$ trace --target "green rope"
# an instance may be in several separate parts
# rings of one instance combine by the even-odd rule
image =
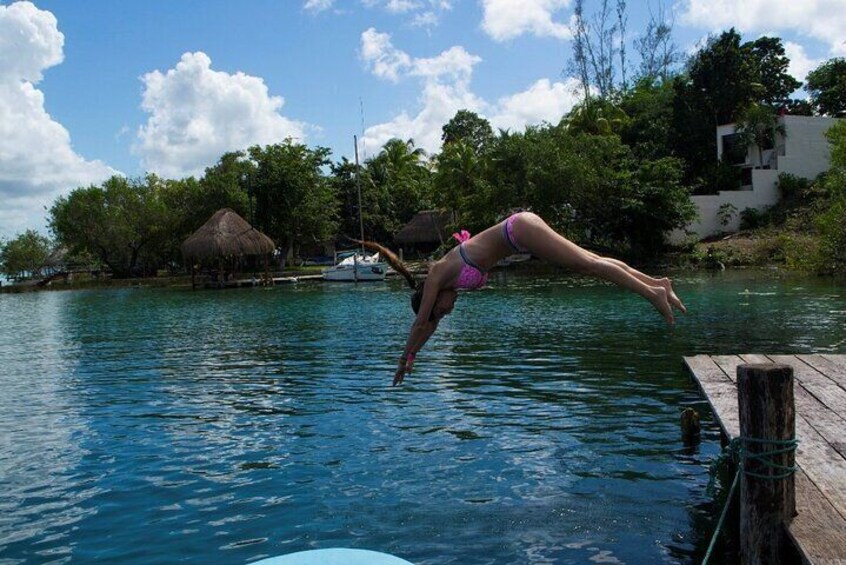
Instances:
[[[777,480],[786,478],[794,474],[796,470],[796,466],[790,466],[778,464],[769,459],[772,456],[793,452],[796,448],[798,444],[798,440],[775,440],[751,438],[736,438],[747,444],[751,443],[772,445],[785,447],[762,452],[757,454],[749,453],[745,447],[741,447],[741,459],[743,462],[751,460],[755,461],[770,469],[774,469],[782,472],[778,474],[761,474],[752,472],[744,469],[744,473],[748,476],[766,480]]]
[[[735,474],[726,502],[723,508],[715,531],[710,541],[708,549],[701,565],[707,565],[708,562],[711,556],[720,532],[721,531],[734,493],[739,482],[740,472],[740,468]]]
[[[766,480],[778,480],[786,478],[794,474],[798,467],[778,464],[771,460],[773,456],[791,452],[795,450],[798,444],[798,440],[775,440],[754,438],[738,437],[730,441],[711,466],[711,477],[708,487],[709,492],[713,491],[714,482],[719,470],[729,459],[738,465],[717,525],[701,565],[707,565],[724,524],[727,512],[738,484],[741,472],[748,476]],[[773,469],[781,472],[776,474],[762,474],[749,471],[745,469],[748,460],[755,461],[769,469]],[[756,454],[749,452],[746,446],[751,443],[775,446],[783,446]]]

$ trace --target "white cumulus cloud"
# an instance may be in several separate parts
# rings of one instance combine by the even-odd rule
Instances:
[[[270,95],[263,79],[238,72],[234,74],[212,70],[210,59],[204,52],[184,53],[176,67],[165,72],[155,71],[146,74],[141,79],[144,84],[142,107],[149,115],[147,122],[139,128],[136,145],[132,149],[140,155],[145,169],[170,178],[201,174],[206,166],[210,166],[225,152],[245,149],[251,145],[278,143],[289,137],[304,141],[308,126],[304,123],[284,117],[279,112],[284,104],[283,97]]]
[[[580,81],[574,77],[570,77],[564,82],[551,83],[548,79],[540,79],[524,91],[502,98],[497,102],[496,109],[491,119],[492,126],[497,129],[508,129],[512,131],[521,131],[528,125],[536,124],[544,122],[555,124],[583,98]]]
[[[437,152],[441,146],[442,127],[461,109],[472,111],[489,120],[493,127],[521,131],[527,126],[544,122],[557,123],[580,99],[577,79],[569,79],[564,82],[551,82],[547,79],[540,79],[523,91],[503,97],[494,103],[488,102],[473,92],[471,86],[473,68],[483,60],[457,45],[431,58],[414,58],[393,46],[389,34],[380,34],[372,29],[362,35],[362,43],[368,42],[372,48],[374,35],[379,35],[379,49],[372,50],[370,60],[364,56],[366,50],[362,46],[362,56],[373,74],[381,78],[393,81],[414,77],[422,81],[422,92],[417,102],[418,109],[415,114],[404,111],[387,122],[366,128],[363,141],[368,148],[381,148],[390,138],[413,139],[416,145],[430,153]],[[376,66],[377,54],[389,53],[391,61],[401,60],[404,64],[392,66],[392,73],[385,73],[384,66]]]
[[[328,10],[333,7],[334,0],[307,0],[303,8],[305,10],[314,13],[319,13]]]
[[[436,152],[441,146],[442,126],[450,120],[458,110],[465,109],[483,114],[487,105],[484,101],[471,92],[463,85],[453,85],[441,84],[435,81],[429,81],[424,87],[419,102],[421,108],[417,114],[412,116],[404,112],[395,117],[388,122],[369,127],[364,132],[364,143],[372,152],[374,148],[380,148],[391,138],[414,139],[415,145],[431,153]]]
[[[36,86],[42,79],[45,70],[63,62],[64,37],[53,14],[39,9],[29,2],[17,2],[7,6],[0,5],[0,235],[9,236],[28,228],[44,229],[44,207],[49,207],[57,196],[77,187],[99,182],[117,172],[100,162],[87,160],[73,150],[69,132],[46,112],[43,93]]]
[[[733,0],[684,0],[681,5],[682,23],[714,31],[718,31],[733,26],[744,32],[756,32],[770,30],[778,32],[791,31],[814,38],[827,44],[833,54],[846,54],[846,5],[843,0],[816,0],[808,2],[798,2],[794,0],[747,0],[740,2]]]
[[[413,27],[424,28],[432,28],[438,25],[442,14],[452,10],[452,0],[359,0],[366,9],[380,10],[391,16],[400,17],[407,20],[407,23]],[[314,14],[320,13],[332,9],[336,5],[335,0],[306,0],[303,9]],[[335,13],[344,13],[344,10],[337,9]],[[341,5],[352,4],[352,1]]]
[[[401,14],[417,10],[421,7],[421,3],[414,0],[387,0],[385,8],[392,13]]]
[[[483,60],[479,57],[471,54],[459,46],[454,46],[435,57],[415,59],[412,66],[411,74],[438,80],[446,79],[461,82],[469,81],[474,66]]]
[[[784,43],[785,55],[791,60],[788,69],[788,73],[796,79],[803,82],[808,73],[820,65],[823,61],[820,59],[815,59],[808,56],[803,46],[793,42],[788,41]]]
[[[568,24],[569,18],[555,20],[556,13],[570,5],[570,0],[481,0],[483,11],[482,29],[495,41],[504,41],[515,38],[524,34],[530,34],[541,37],[551,37],[561,39],[571,39],[572,35]]]
[[[399,80],[399,76],[411,66],[411,58],[405,53],[395,48],[392,44],[390,34],[377,32],[374,27],[364,31],[361,37],[361,58],[369,67],[375,76],[395,82]]]

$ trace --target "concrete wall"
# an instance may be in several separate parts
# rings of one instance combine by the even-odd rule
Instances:
[[[824,133],[836,123],[836,118],[801,116],[784,116],[784,123],[787,135],[784,141],[784,154],[778,157],[778,171],[810,179],[829,169],[830,165],[830,148]]]
[[[787,173],[810,179],[827,170],[830,165],[830,148],[824,134],[835,122],[834,118],[795,116],[782,116],[787,136],[776,136],[775,149],[762,152],[764,164],[774,168],[752,168],[752,186],[738,191],[721,191],[715,195],[702,195],[692,196],[692,200],[698,209],[699,217],[686,228],[698,239],[721,232],[733,232],[739,229],[741,212],[746,208],[763,209],[777,203],[779,198],[777,182],[779,173]],[[718,158],[722,155],[723,148],[722,137],[735,131],[734,123],[717,127],[716,131]],[[719,210],[725,204],[731,204],[738,210],[727,225],[722,225],[718,216]],[[746,166],[760,166],[757,147],[753,146],[747,151]],[[680,243],[689,237],[679,230],[670,234],[670,242]]]
[[[754,190],[721,191],[715,195],[697,195],[690,197],[698,209],[698,219],[688,225],[687,230],[692,232],[699,239],[721,232],[737,232],[740,227],[740,213],[747,208],[762,209],[778,202],[779,194],[777,187],[777,179],[779,172],[772,169],[753,169],[752,173]],[[719,210],[726,203],[734,206],[736,211],[725,226],[720,223]],[[675,231],[670,236],[670,242],[679,243],[685,240],[687,236],[682,231]]]

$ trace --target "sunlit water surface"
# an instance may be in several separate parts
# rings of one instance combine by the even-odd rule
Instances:
[[[719,451],[718,433],[705,404],[681,369],[681,356],[699,353],[846,352],[846,287],[829,281],[752,272],[681,275],[676,283],[691,312],[670,329],[644,300],[609,286],[571,277],[498,275],[487,289],[464,296],[419,357],[414,374],[398,389],[389,386],[411,319],[407,293],[398,282],[366,285],[307,283],[285,287],[214,292],[136,289],[0,295],[0,562],[235,563],[302,550],[342,546],[390,552],[418,564],[607,563],[697,562],[702,556],[720,508],[705,492],[709,464]],[[687,450],[680,441],[679,413],[685,405],[699,408],[707,425],[701,445]]]

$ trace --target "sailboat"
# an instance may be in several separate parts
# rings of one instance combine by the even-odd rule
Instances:
[[[335,253],[335,264],[322,271],[323,279],[330,281],[360,282],[375,281],[384,281],[387,270],[386,263],[379,261],[379,254],[368,255],[359,250]]]
[[[360,250],[335,253],[334,265],[322,270],[323,280],[334,281],[358,282],[375,281],[384,281],[389,265],[380,260],[379,253],[368,255],[362,245]],[[356,183],[358,194],[358,204],[360,231],[360,241],[364,240],[363,220],[361,213],[361,195],[359,175],[359,166],[357,137],[354,135],[356,171]]]

